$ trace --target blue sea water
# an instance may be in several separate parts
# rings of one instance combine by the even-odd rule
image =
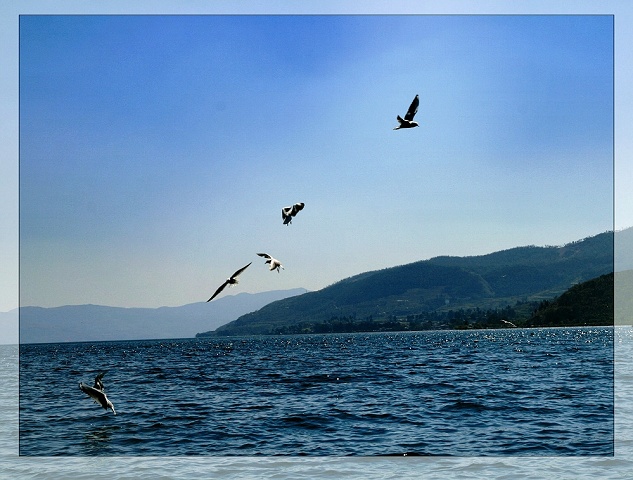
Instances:
[[[203,339],[23,345],[20,352],[20,455],[326,455],[613,455],[613,329],[575,329],[521,329]],[[106,369],[107,392],[119,415],[115,417],[93,403],[78,387],[80,380],[91,384],[96,373]]]
[[[121,478],[131,471],[139,478],[188,478],[205,475],[217,478],[417,478],[424,471],[436,478],[510,477],[521,478],[624,478],[632,472],[630,427],[633,423],[630,406],[633,378],[631,328],[607,328],[544,329],[234,338],[33,345],[21,345],[19,425],[11,433],[19,438],[19,451],[3,443],[4,460],[20,452],[8,465],[9,478],[88,478]],[[90,382],[101,369],[109,370],[105,377],[108,395],[117,408],[117,417],[91,402],[78,388],[78,381]],[[17,383],[5,367],[17,353],[4,346],[2,379]],[[8,419],[11,402],[3,394],[0,416]],[[615,398],[613,379],[614,365],[616,373]],[[619,358],[617,350],[629,352]]]

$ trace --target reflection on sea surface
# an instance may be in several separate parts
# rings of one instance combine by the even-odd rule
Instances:
[[[106,451],[107,445],[112,439],[113,432],[119,427],[107,425],[103,425],[87,430],[84,435],[84,440],[82,446],[86,455],[98,455],[101,453]]]

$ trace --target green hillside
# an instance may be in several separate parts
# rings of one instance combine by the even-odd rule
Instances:
[[[525,325],[532,327],[563,326],[606,325],[614,325],[614,274],[610,273],[577,285],[573,286],[559,297],[551,301],[546,300],[542,302],[531,319]]]
[[[231,335],[288,333],[298,331],[310,331],[315,324],[351,323],[376,322],[397,327],[398,322],[404,320],[417,320],[441,327],[449,325],[440,318],[456,311],[499,311],[506,308],[519,309],[523,314],[543,300],[555,298],[573,285],[613,272],[613,232],[606,232],[559,247],[520,247],[480,256],[464,257],[441,257],[376,271],[366,272],[340,281],[321,290],[274,302],[254,312],[245,315],[207,334]]]

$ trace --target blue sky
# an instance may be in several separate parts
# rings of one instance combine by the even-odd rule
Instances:
[[[87,303],[123,306],[179,305],[204,300],[231,272],[253,260],[238,287],[224,294],[299,287],[315,290],[357,273],[444,255],[475,255],[520,245],[563,244],[613,228],[613,18],[608,16],[22,16],[20,24],[20,304],[47,306]],[[416,93],[420,95],[419,129],[392,131]],[[307,205],[290,227],[281,225],[280,208],[301,201]],[[281,259],[287,270],[269,273],[256,253],[262,251]]]
[[[178,305],[205,300],[231,272],[253,260],[238,286],[224,294],[299,287],[315,290],[354,274],[443,255],[475,255],[520,245],[561,244],[613,228],[613,17],[602,16],[22,16],[20,22],[20,304],[47,306],[89,303],[123,306]],[[419,129],[392,131],[416,93],[420,95]],[[281,225],[280,208],[301,201],[307,205],[289,227]],[[279,257],[287,269],[269,273],[256,251]]]

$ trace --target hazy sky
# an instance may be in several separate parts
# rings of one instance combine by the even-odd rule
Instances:
[[[203,300],[234,270],[254,260],[233,293],[299,287],[315,290],[354,274],[446,254],[473,255],[526,244],[560,244],[613,228],[613,18],[609,16],[23,16],[20,20],[20,232],[21,304],[47,306],[82,303],[128,306],[178,305]],[[415,94],[421,95],[417,129],[394,131],[396,114],[404,114]],[[280,207],[300,201],[307,205],[290,226],[281,225]],[[283,261],[286,271],[269,273],[257,252],[267,252]]]
[[[443,255],[475,255],[521,245],[561,244],[613,228],[613,16],[211,16],[33,16],[20,17],[20,304],[47,306],[87,303],[126,306],[178,305],[206,300],[231,272],[253,260],[238,286],[224,294],[298,287],[318,289],[353,274]],[[397,114],[404,114],[415,94],[420,94],[419,129],[393,131]],[[281,224],[280,207],[301,201],[307,205],[289,227]],[[255,253],[264,251],[282,260],[287,270],[271,273]]]

